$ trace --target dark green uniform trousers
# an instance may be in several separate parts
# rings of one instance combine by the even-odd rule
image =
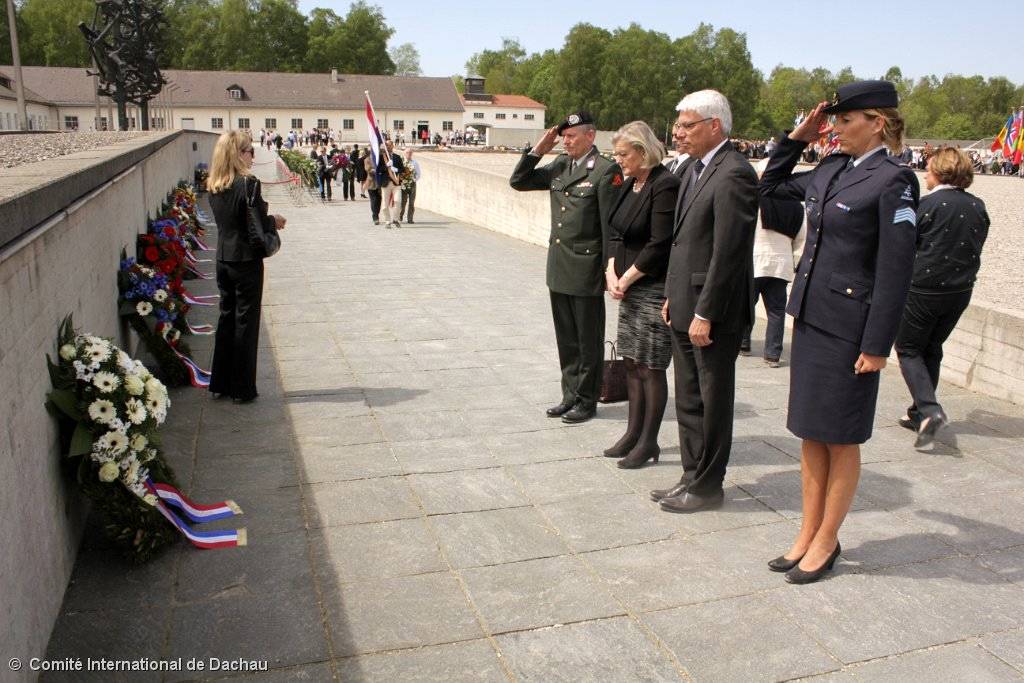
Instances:
[[[550,291],[551,303],[556,340],[562,374],[563,401],[569,403],[579,402],[589,407],[596,406],[601,386],[603,369],[603,354],[605,323],[605,304],[603,296],[575,296]]]

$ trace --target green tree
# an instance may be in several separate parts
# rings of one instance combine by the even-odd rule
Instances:
[[[460,94],[464,93],[465,85],[464,78],[461,74],[456,74],[451,77],[452,80],[457,92]]]
[[[387,52],[387,43],[395,31],[388,25],[380,7],[359,0],[352,4],[343,22],[342,41],[344,48],[339,64],[335,65],[344,73],[390,75],[394,73],[396,67]]]
[[[488,92],[507,94],[522,94],[528,84],[517,83],[517,73],[526,55],[525,51],[516,39],[504,37],[502,41],[502,47],[497,50],[486,49],[471,56],[466,63],[467,75],[479,75],[485,79],[485,87]],[[521,88],[518,92],[517,85]]]
[[[552,80],[550,100],[546,103],[553,120],[557,121],[572,111],[590,109],[597,119],[598,128],[606,128],[607,124],[598,116],[603,100],[601,90],[601,74],[604,63],[604,52],[611,38],[610,31],[585,23],[580,23],[571,28],[556,61]]]
[[[675,79],[675,66],[671,60],[672,42],[666,34],[644,29],[634,22],[626,28],[615,30],[605,48],[601,76],[601,104],[595,112],[603,127],[614,129],[632,120],[645,120],[661,138],[665,136],[671,120],[675,118],[674,105],[679,100],[679,91],[670,87],[650,87],[650,84],[671,84]]]
[[[322,73],[327,72],[332,68],[337,68],[346,62],[345,23],[343,18],[330,9],[316,8],[311,11],[307,24],[308,35],[306,56],[304,62],[306,71]]]
[[[190,69],[216,69],[221,67],[213,57],[216,48],[219,8],[213,5],[210,0],[169,0],[165,5],[164,10],[168,23],[165,48],[162,54],[161,66],[165,68]]]
[[[96,7],[92,0],[25,0],[21,5],[18,19],[24,22],[24,31],[19,34],[19,45],[22,62],[27,65],[62,66],[86,66],[92,63],[85,40],[77,27],[79,21],[91,25]],[[4,10],[5,24],[6,30],[6,10]]]
[[[247,43],[249,58],[245,69],[255,71],[271,71],[298,72],[303,70],[308,44],[308,35],[305,16],[297,9],[297,0],[256,0],[253,6],[252,32]],[[258,35],[258,39],[251,38]]]
[[[397,46],[390,51],[390,56],[395,66],[395,74],[403,76],[421,76],[422,73],[419,61],[420,57],[419,53],[414,44],[408,42]]]

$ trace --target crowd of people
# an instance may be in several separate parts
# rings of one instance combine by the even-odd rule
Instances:
[[[755,301],[762,298],[769,318],[763,357],[770,368],[781,366],[785,311],[793,317],[787,428],[801,440],[802,522],[792,546],[767,564],[793,584],[816,581],[831,569],[842,551],[838,535],[860,480],[860,445],[871,439],[881,371],[894,345],[913,402],[898,423],[916,432],[915,448],[928,448],[949,420],[935,396],[944,342],[969,302],[989,224],[983,201],[965,191],[973,179],[972,159],[954,147],[936,150],[926,159],[928,196],[921,202],[918,180],[906,155],[896,89],[886,81],[863,81],[841,87],[834,102],[822,102],[777,141],[730,143],[731,113],[727,98],[715,91],[692,92],[679,102],[672,140],[679,154],[665,164],[666,151],[647,123],[636,120],[614,135],[615,163],[597,154],[593,120],[587,112],[574,112],[524,153],[509,181],[514,190],[549,192],[552,217],[546,272],[561,372],[562,399],[546,413],[573,425],[594,418],[601,389],[606,295],[619,301],[617,341],[626,366],[628,404],[626,432],[603,453],[628,470],[659,459],[658,430],[667,402],[667,368],[672,364],[682,475],[677,483],[650,493],[662,511],[690,514],[722,506],[732,438],[737,356],[749,349]],[[539,163],[560,137],[565,152],[544,166]],[[796,171],[810,148],[818,164],[811,170]],[[763,152],[769,157],[755,167],[749,160]],[[813,150],[824,137],[832,149]]]
[[[713,89],[687,94],[677,106],[672,159],[647,122],[633,121],[616,131],[612,160],[597,153],[593,118],[585,111],[573,112],[523,153],[509,181],[513,190],[549,192],[552,217],[546,275],[560,367],[562,397],[546,414],[573,425],[593,419],[602,390],[606,296],[618,301],[617,341],[626,366],[627,419],[623,435],[603,453],[629,470],[660,458],[659,433],[668,398],[668,367],[672,366],[682,473],[678,481],[649,494],[663,512],[692,514],[721,507],[732,442],[737,356],[749,350],[755,303],[761,297],[769,319],[763,355],[768,368],[781,366],[786,312],[793,317],[787,428],[801,440],[802,521],[791,547],[767,564],[793,584],[817,581],[831,569],[842,551],[838,535],[859,483],[861,445],[871,438],[881,372],[894,346],[912,401],[899,423],[916,433],[915,447],[928,448],[949,420],[936,396],[943,344],[969,303],[989,225],[983,201],[967,192],[975,167],[967,153],[947,147],[929,151],[924,200],[903,143],[903,123],[894,86],[887,81],[863,81],[841,86],[834,102],[822,102],[779,139],[765,142],[766,158],[754,166],[749,157],[761,150],[729,142],[732,118],[728,99]],[[251,170],[253,142],[235,130],[220,136],[207,182],[218,227],[217,280],[222,297],[210,391],[245,403],[254,399],[264,252],[252,233],[285,228],[284,217],[270,215]],[[325,199],[331,197],[332,172],[341,170],[345,199],[354,200],[354,182],[369,196],[373,221],[397,228],[405,216],[412,222],[419,169],[410,147],[401,155],[387,139],[375,164],[367,151],[312,141]],[[812,170],[796,170],[805,152],[825,135],[836,145]],[[564,152],[543,166],[539,163],[560,138]]]

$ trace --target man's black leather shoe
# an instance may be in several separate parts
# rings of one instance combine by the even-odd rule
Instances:
[[[680,496],[685,493],[690,483],[690,481],[684,477],[680,482],[671,488],[652,490],[650,494],[651,499],[656,502],[666,498],[671,498]]]
[[[577,403],[572,409],[565,413],[562,417],[563,423],[573,424],[585,422],[593,418],[596,414],[596,406],[587,406],[581,403]]]
[[[721,489],[714,493],[703,495],[699,495],[689,490],[680,496],[662,499],[659,503],[662,510],[670,512],[686,513],[720,508],[724,501],[724,493]]]
[[[546,413],[548,417],[560,417],[569,412],[574,406],[574,402],[562,402],[562,403],[547,409]]]

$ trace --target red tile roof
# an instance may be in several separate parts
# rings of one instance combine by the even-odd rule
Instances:
[[[491,101],[479,100],[469,100],[468,106],[497,106],[507,108],[525,108],[546,109],[545,105],[523,95],[499,94],[490,95]],[[460,95],[463,105],[467,105],[466,97]]]

